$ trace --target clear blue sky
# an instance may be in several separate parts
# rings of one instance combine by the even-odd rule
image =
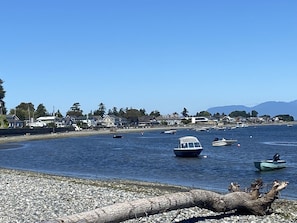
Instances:
[[[266,101],[292,101],[297,99],[297,0],[251,0],[247,1],[229,0],[178,0],[41,0],[0,0],[0,77],[4,82],[3,86],[6,91],[5,103],[8,111],[23,102],[33,103],[36,109],[39,104],[43,104],[49,112],[59,109],[64,115],[75,102],[79,102],[85,114],[97,109],[101,101],[107,109],[132,107],[138,109],[144,108],[148,113],[157,109],[162,114],[181,113],[184,107],[193,115],[211,107],[229,105],[240,105],[253,106]]]

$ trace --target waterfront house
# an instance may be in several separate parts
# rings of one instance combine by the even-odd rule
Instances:
[[[25,124],[24,125],[24,121],[22,121],[15,115],[6,115],[6,119],[8,122],[8,128],[23,128]]]
[[[109,128],[114,127],[123,127],[127,126],[128,122],[126,118],[120,117],[113,115],[106,115],[103,117],[102,124],[102,125]]]
[[[170,126],[180,125],[182,123],[182,119],[177,115],[166,115],[164,116],[158,116],[156,119],[160,124],[165,125],[163,124]]]
[[[159,125],[160,123],[161,122],[157,121],[155,117],[151,116],[142,116],[138,118],[138,126],[141,127],[145,127]]]

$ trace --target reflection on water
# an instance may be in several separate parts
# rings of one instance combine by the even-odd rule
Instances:
[[[15,149],[19,148],[23,146],[22,144],[8,143],[10,144],[0,144],[0,150],[5,149]]]
[[[263,142],[263,144],[278,146],[290,146],[297,147],[297,142],[295,141],[291,142],[279,141],[273,141],[269,142]]]
[[[174,184],[200,188],[211,189],[221,192],[226,192],[230,182],[238,182],[242,188],[249,187],[251,182],[258,178],[262,178],[265,183],[270,183],[277,179],[291,182],[281,195],[296,199],[297,183],[296,175],[297,163],[297,157],[295,145],[296,141],[296,126],[289,128],[282,126],[265,126],[255,128],[251,127],[223,131],[214,130],[199,132],[191,130],[178,130],[175,135],[161,134],[157,131],[147,132],[143,136],[139,133],[124,134],[122,139],[115,139],[110,135],[103,135],[27,142],[16,144],[2,145],[4,149],[0,149],[0,166],[10,168],[31,170],[35,171],[87,178],[99,179],[106,178],[112,179],[116,178],[148,181]],[[189,135],[198,137],[204,149],[199,158],[179,158],[174,156],[173,149],[178,142],[178,137]],[[259,172],[252,163],[257,160],[272,158],[275,153],[279,153],[287,162],[287,168],[281,170],[268,172]],[[215,137],[237,139],[240,146],[235,145],[226,147],[212,147],[211,142]]]

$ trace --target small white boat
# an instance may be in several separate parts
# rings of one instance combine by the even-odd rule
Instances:
[[[176,156],[181,157],[197,157],[202,152],[203,148],[200,142],[196,137],[192,136],[187,136],[179,138],[179,143],[177,148],[174,148],[174,152]]]
[[[229,139],[221,138],[223,139],[215,138],[212,142],[212,146],[229,146],[237,142],[238,141],[233,139]]]
[[[273,159],[263,160],[254,162],[255,167],[259,170],[262,171],[267,171],[272,170],[281,169],[286,167],[286,161],[284,160],[280,160],[280,157],[278,153],[274,155]]]
[[[178,131],[174,129],[170,129],[172,130],[166,130],[160,133],[169,134],[174,134]]]

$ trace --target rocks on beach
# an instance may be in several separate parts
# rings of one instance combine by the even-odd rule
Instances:
[[[0,222],[19,223],[45,222],[52,219],[92,210],[108,205],[147,197],[151,197],[173,192],[190,190],[189,188],[174,186],[152,183],[115,180],[98,180],[81,179],[43,174],[23,171],[4,169],[0,169],[0,197],[1,201],[0,210]],[[234,213],[216,213],[208,210],[195,207],[167,212],[146,217],[137,218],[126,221],[127,223],[142,222],[184,222],[182,223],[191,222],[296,222],[297,218],[296,212],[297,208],[297,201],[278,200],[273,203],[274,212],[270,215],[264,216],[242,215],[238,215]]]

